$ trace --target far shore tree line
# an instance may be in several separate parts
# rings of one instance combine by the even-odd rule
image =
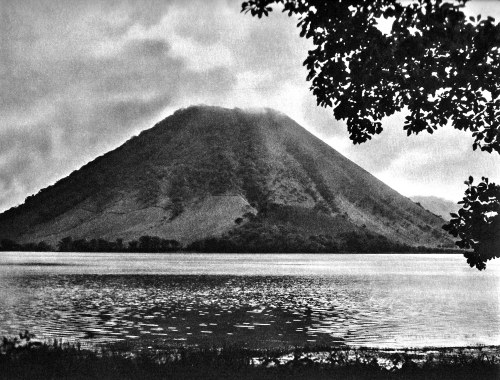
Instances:
[[[58,242],[57,247],[53,247],[45,242],[19,244],[10,239],[0,239],[0,251],[48,251],[71,252],[155,252],[159,253],[180,251],[182,247],[178,241],[170,239],[165,239],[155,236],[147,236],[142,236],[137,240],[133,240],[126,243],[120,238],[113,241],[108,241],[104,239],[93,239],[89,240],[83,239],[74,239],[71,237],[65,237]]]
[[[195,241],[185,246],[175,240],[162,238],[155,236],[143,236],[136,240],[125,242],[122,238],[111,241],[100,239],[94,239],[90,240],[65,237],[58,242],[56,248],[44,242],[19,244],[10,239],[0,239],[0,251],[63,252],[94,252],[149,253],[188,252],[215,253],[454,253],[463,251],[451,248],[439,247],[414,246],[393,242],[382,236],[352,232],[343,233],[337,239],[327,235],[317,235],[305,236],[285,226],[257,227],[251,225],[246,229],[232,232],[221,237],[212,237]]]

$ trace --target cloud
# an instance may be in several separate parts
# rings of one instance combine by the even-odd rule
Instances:
[[[179,90],[186,72],[183,61],[169,56],[170,47],[167,41],[159,39],[130,40],[126,36],[127,30],[137,24],[149,26],[161,20],[166,2],[150,2],[157,7],[146,11],[135,3],[117,2],[103,6],[103,2],[21,1],[6,3],[2,10],[1,32],[0,111],[4,117],[0,121],[0,207],[14,205],[30,194],[66,175],[80,165],[129,138],[133,132],[145,128]],[[108,44],[114,48],[104,53],[100,49]]]
[[[366,143],[357,145],[347,142],[348,136],[345,127],[343,133],[323,134],[326,141],[343,154],[376,176],[384,182],[406,196],[419,195],[438,195],[443,198],[454,201],[461,199],[464,191],[463,181],[471,175],[478,179],[485,176],[497,182],[500,174],[500,161],[498,155],[472,150],[473,139],[469,132],[459,131],[447,126],[437,130],[432,135],[425,132],[418,135],[412,135],[408,137],[403,129],[404,115],[395,115],[383,121],[384,131]]]
[[[461,134],[446,133],[408,138],[403,133],[401,116],[386,119],[384,134],[361,146],[353,146],[348,138],[344,122],[334,120],[331,109],[318,108],[305,80],[307,73],[302,64],[312,43],[299,37],[296,20],[276,10],[267,18],[258,19],[240,13],[241,1],[231,0],[204,1],[200,0],[90,1],[62,0],[3,0],[0,12],[0,192],[0,210],[14,205],[101,154],[120,145],[129,138],[181,107],[202,103],[232,107],[272,107],[284,112],[348,157],[404,193],[418,188],[423,181],[440,196],[446,197],[455,175],[461,185],[465,171],[475,175],[481,170],[493,177],[499,178],[497,162],[485,153],[471,155],[470,141]]]
[[[197,98],[217,98],[222,101],[236,84],[236,75],[223,59],[220,64],[199,68],[190,66],[187,56],[180,54],[171,46],[180,38],[192,38],[200,43],[191,54],[196,55],[206,42],[213,46],[213,39],[204,40],[199,38],[203,25],[197,26],[195,32],[177,38],[175,34],[154,32],[169,18],[169,12],[184,8],[184,1],[150,1],[141,3],[129,1],[105,2],[98,1],[74,2],[62,1],[30,1],[8,2],[2,12],[1,32],[0,111],[4,117],[0,121],[0,189],[0,208],[15,205],[27,196],[52,183],[99,155],[118,146],[133,135],[157,122],[162,111],[175,100]]]
[[[409,137],[403,129],[404,121],[404,114],[397,114],[382,120],[384,131],[365,143],[355,145],[350,141],[345,122],[335,120],[331,109],[315,108],[310,105],[308,99],[303,108],[305,119],[309,124],[308,128],[338,151],[405,196],[422,195],[436,195],[455,202],[461,199],[465,190],[463,182],[470,175],[478,179],[485,176],[498,183],[500,175],[500,157],[495,153],[490,154],[472,150],[473,139],[470,132],[458,131],[449,126],[444,126],[431,134],[424,132]]]
[[[25,157],[26,156],[35,152],[42,157],[49,157],[53,149],[51,136],[47,130],[27,127],[15,129],[5,130],[0,130],[0,153],[2,156],[8,154],[14,154],[18,155],[21,151]]]
[[[24,197],[26,192],[35,188],[39,183],[37,179],[45,172],[41,168],[40,162],[45,162],[49,161],[53,153],[53,140],[49,130],[47,129],[28,127],[3,130],[0,131],[0,195],[0,207],[5,207],[14,201],[18,204]]]

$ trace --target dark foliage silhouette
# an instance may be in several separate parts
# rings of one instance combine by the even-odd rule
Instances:
[[[20,244],[10,239],[0,239],[0,251],[54,251],[53,247],[43,241],[36,243],[32,243]]]
[[[52,342],[36,340],[36,336],[26,331],[17,337],[3,337],[0,341],[0,367],[2,371],[2,379],[48,379],[108,380],[121,379],[176,379],[180,380],[203,379],[211,380],[254,379],[270,380],[279,379],[358,379],[394,380],[425,379],[498,379],[500,364],[496,352],[484,350],[480,347],[472,351],[441,348],[431,348],[415,352],[411,350],[393,353],[382,350],[341,346],[308,345],[301,347],[276,347],[264,349],[253,349],[244,344],[232,345],[191,347],[169,346],[153,350],[142,350],[130,356],[131,346],[124,343],[108,343],[92,349],[86,348],[79,343],[62,342],[56,339]],[[290,360],[279,360],[286,357]]]
[[[481,182],[476,186],[472,186],[473,178],[470,177],[468,183],[469,187],[466,191],[463,200],[459,203],[464,205],[457,214],[451,213],[452,218],[449,223],[442,228],[448,230],[454,237],[458,237],[461,239],[455,243],[462,249],[474,249],[474,253],[464,253],[470,266],[481,270],[486,268],[486,262],[491,259],[500,257],[500,204],[498,201],[500,198],[500,186],[493,183],[489,183],[488,179],[483,177]]]
[[[62,252],[158,252],[172,252],[181,250],[182,246],[177,240],[165,239],[154,236],[142,236],[137,240],[131,240],[126,247],[122,239],[117,239],[113,242],[102,239],[93,239],[89,241],[85,239],[80,239],[74,240],[70,237],[66,237],[60,240],[58,244],[58,250]]]
[[[333,253],[341,252],[346,253],[377,253],[400,252],[451,252],[454,250],[423,246],[415,247],[391,241],[384,236],[368,232],[345,232],[336,237],[322,234],[308,235],[289,225],[269,225],[260,220],[254,220],[219,237],[213,237],[196,241],[188,245],[184,250],[189,251],[213,253]]]
[[[251,0],[242,4],[242,10],[258,16],[267,15],[273,3],[283,3],[283,11],[300,16],[301,36],[312,39],[315,46],[303,63],[309,71],[308,78],[311,82],[311,90],[317,99],[318,105],[333,107],[336,119],[346,119],[350,136],[354,143],[361,143],[382,132],[381,118],[405,109],[409,110],[404,127],[408,134],[417,134],[425,130],[430,133],[451,121],[454,128],[465,131],[470,130],[475,138],[474,147],[490,152],[494,150],[500,153],[500,133],[498,122],[500,115],[500,92],[498,85],[500,78],[500,25],[492,18],[467,18],[460,9],[468,0],[458,1],[458,5],[438,0],[419,0],[403,5],[396,0],[348,1],[304,0]],[[392,21],[392,30],[387,34],[376,28],[381,17]]]

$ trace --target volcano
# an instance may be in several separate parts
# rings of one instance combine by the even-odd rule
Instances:
[[[99,157],[54,184],[27,198],[24,203],[0,215],[0,237],[23,242],[45,242],[53,244],[68,236],[77,239],[133,240],[145,235],[177,240],[184,245],[203,239],[220,237],[234,232],[251,222],[272,228],[286,226],[305,236],[330,236],[333,240],[350,233],[381,236],[390,241],[409,245],[434,247],[451,244],[450,240],[441,228],[444,221],[395,191],[310,133],[284,114],[270,109],[248,110],[203,106],[193,106],[178,111],[149,129],[132,138],[118,148]]]

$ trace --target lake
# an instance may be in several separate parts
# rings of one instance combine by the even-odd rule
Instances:
[[[500,345],[500,262],[490,262],[484,272],[469,268],[463,256],[452,254],[260,254],[155,254],[0,252],[0,335],[13,335],[27,329],[41,339],[61,338],[68,341],[78,340],[86,344],[125,340],[146,347],[179,344],[192,346],[205,344],[218,345],[237,343],[252,347],[268,347],[327,344],[394,348],[431,346]]]

